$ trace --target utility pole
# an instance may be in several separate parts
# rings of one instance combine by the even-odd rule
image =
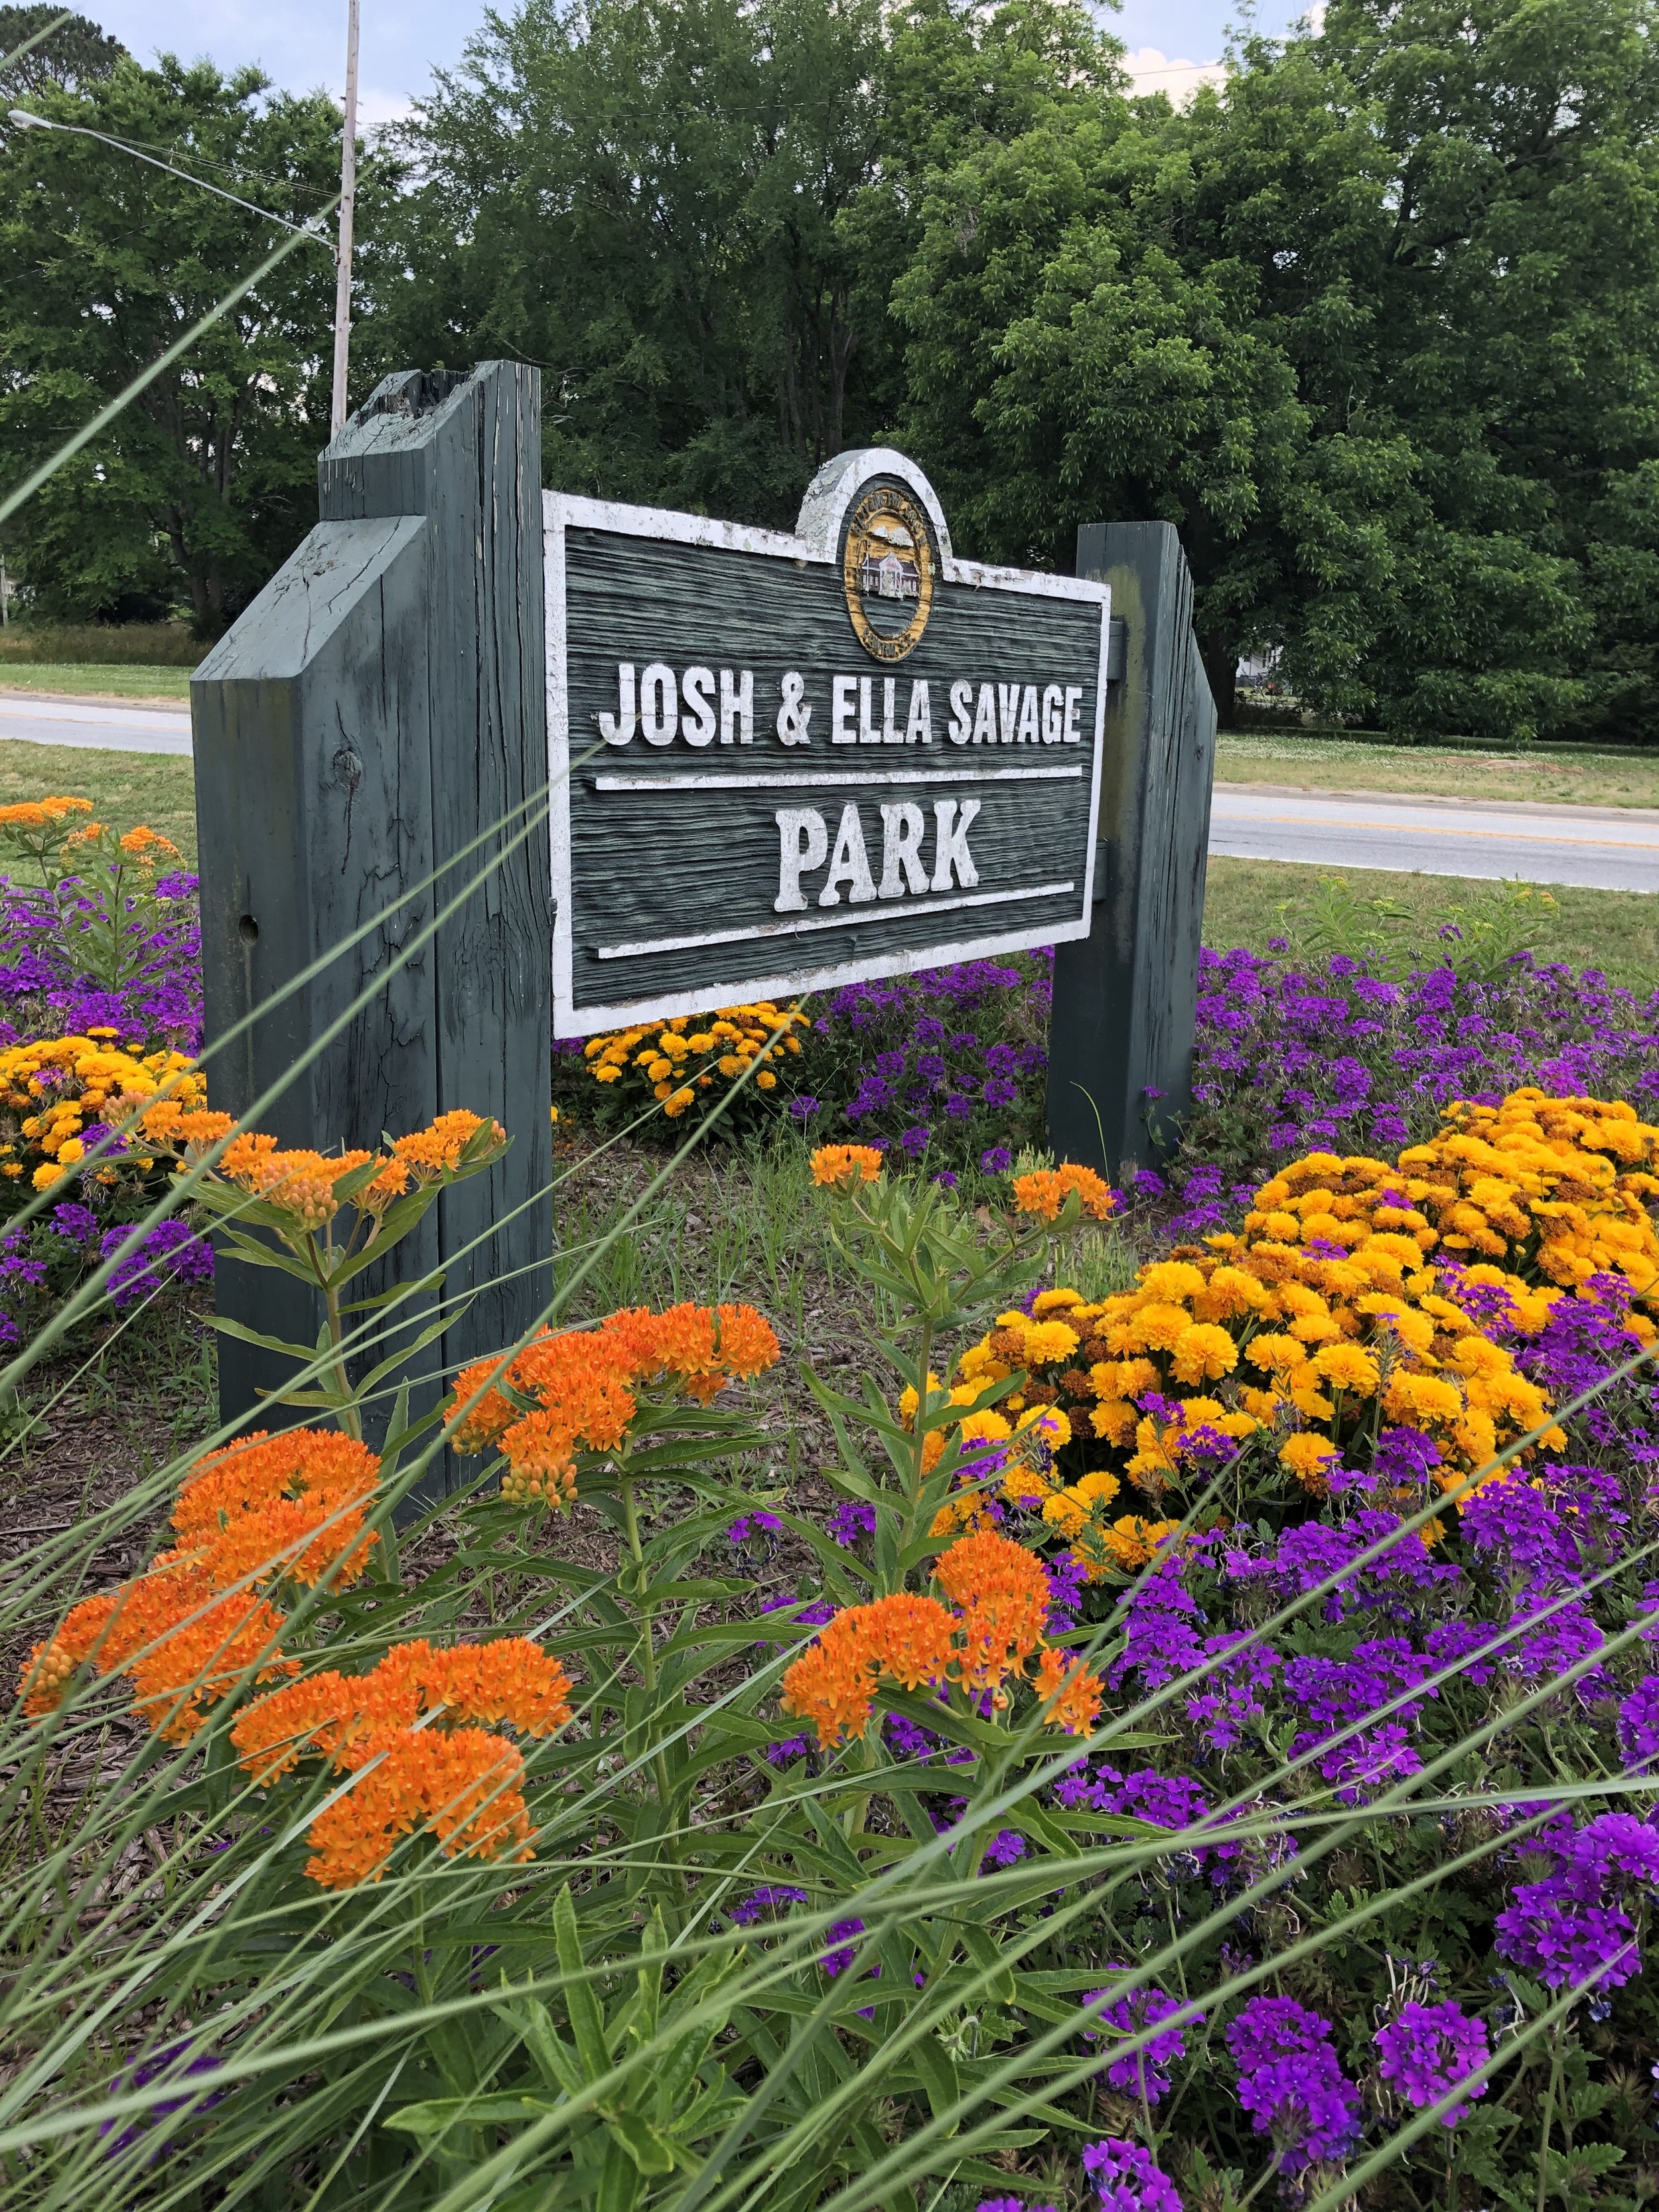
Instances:
[[[331,414],[331,435],[337,435],[346,419],[350,319],[359,40],[359,0],[348,0],[348,44],[338,220]]]

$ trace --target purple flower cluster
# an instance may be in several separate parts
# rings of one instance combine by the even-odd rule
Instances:
[[[947,1174],[979,1161],[983,1172],[998,1173],[1012,1164],[1013,1146],[1039,1139],[1047,1054],[1043,1039],[1052,999],[1052,954],[1020,955],[1019,964],[979,961],[842,988],[813,1023],[812,1065],[822,1091],[840,1103],[841,1120],[860,1142],[884,1136],[914,1163],[927,1158]]]
[[[121,1311],[150,1297],[172,1283],[209,1283],[214,1279],[212,1249],[205,1237],[191,1231],[185,1223],[173,1218],[159,1223],[116,1265],[106,1287],[111,1302]],[[116,1227],[104,1232],[99,1249],[102,1259],[120,1249],[131,1235],[130,1228]],[[58,1215],[70,1209],[58,1207]]]
[[[1411,2000],[1403,2004],[1396,2018],[1378,2029],[1375,2039],[1380,2053],[1380,2076],[1418,2110],[1434,2105],[1486,2063],[1490,2054],[1486,2025],[1449,2001],[1428,2005]],[[1441,2116],[1444,2125],[1453,2128],[1468,2107],[1462,2100]],[[1473,2083],[1467,2094],[1472,2099],[1486,2094],[1483,2081]]]
[[[1613,1812],[1599,1815],[1577,1830],[1566,1824],[1548,1830],[1528,1848],[1548,1853],[1555,1864],[1543,1879],[1515,1885],[1510,1905],[1496,1917],[1497,1948],[1500,1954],[1553,1990],[1572,1984],[1619,1987],[1640,1971],[1634,1913],[1643,1901],[1659,1893],[1659,1832],[1631,1814]]]
[[[763,1885],[727,1911],[726,1917],[734,1925],[750,1926],[787,1911],[790,1906],[807,1900],[808,1893],[804,1889],[787,1885]]]
[[[1218,1152],[1252,1164],[1261,1157],[1310,1150],[1389,1152],[1431,1133],[1442,1107],[1455,1098],[1495,1103],[1507,1091],[1533,1083],[1548,1093],[1631,1099],[1641,1111],[1659,1097],[1659,1003],[1609,986],[1600,974],[1539,963],[1524,951],[1490,969],[1454,939],[1442,963],[1392,982],[1341,954],[1308,971],[1243,950],[1200,952],[1194,1093],[1202,1110],[1194,1132],[1198,1156],[1212,1162]]]
[[[1170,2092],[1171,2085],[1168,2068],[1186,2055],[1185,2027],[1203,2025],[1201,2013],[1182,2025],[1154,2035],[1138,2051],[1117,2059],[1109,2058],[1103,2069],[1109,2086],[1154,2105]],[[1105,2030],[1114,2030],[1125,2038],[1139,2035],[1182,2009],[1181,2001],[1158,1987],[1142,1987],[1100,2008],[1092,2024],[1083,2030],[1086,2040],[1098,2039]],[[1105,1992],[1098,1990],[1085,1993],[1083,2003],[1092,2006]],[[1127,1966],[1109,1966],[1110,1972],[1128,1972]]]
[[[1182,2212],[1182,2200],[1171,2182],[1157,2165],[1150,2151],[1122,2138],[1109,2137],[1085,2148],[1081,2154],[1083,2166],[1106,2212]]]
[[[195,876],[178,874],[160,878],[141,918],[136,904],[130,912],[124,958],[127,978],[116,991],[102,986],[81,963],[86,935],[74,925],[85,902],[69,884],[60,888],[58,902],[42,889],[0,882],[0,1045],[44,1036],[86,1033],[93,1028],[112,1028],[124,1048],[142,1052],[165,1047],[193,1053],[201,1048],[203,1013],[199,916]]]
[[[1249,2002],[1226,2030],[1226,2042],[1239,2074],[1238,2098],[1257,2134],[1271,2136],[1282,2170],[1292,2175],[1314,2161],[1337,2161],[1346,2157],[1359,2139],[1360,2101],[1357,2089],[1343,2075],[1332,2045],[1333,2027],[1329,2022],[1288,1998],[1259,1997]]]

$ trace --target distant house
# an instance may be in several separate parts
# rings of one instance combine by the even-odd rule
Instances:
[[[865,595],[890,599],[918,599],[920,577],[915,562],[903,558],[890,549],[877,558],[866,552],[860,567],[860,590]]]

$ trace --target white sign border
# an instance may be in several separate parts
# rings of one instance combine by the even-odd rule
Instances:
[[[890,448],[848,451],[825,465],[807,489],[796,535],[685,514],[549,491],[543,492],[550,865],[554,902],[553,1036],[565,1041],[759,999],[775,1001],[860,981],[1088,937],[1091,927],[1110,623],[1110,589],[1104,582],[956,559],[936,494],[915,464]],[[1073,918],[1030,929],[785,970],[748,981],[579,1009],[573,1005],[572,860],[569,794],[570,755],[566,611],[566,532],[572,527],[762,556],[799,564],[835,565],[844,512],[866,481],[884,474],[908,483],[926,505],[939,543],[943,580],[979,588],[1093,604],[1100,609],[1100,644],[1085,860],[1080,912]],[[963,781],[978,781],[964,759]]]

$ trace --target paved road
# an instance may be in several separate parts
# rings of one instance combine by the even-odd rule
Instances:
[[[1213,796],[1210,849],[1214,854],[1358,869],[1377,869],[1659,892],[1659,811],[1477,800],[1395,799],[1372,794],[1322,794],[1271,787],[1218,785]]]
[[[1659,892],[1659,811],[1454,799],[1395,799],[1381,794],[1323,794],[1269,786],[1218,785],[1214,794],[1210,849],[1216,854],[1356,869],[1377,869]],[[185,755],[191,750],[188,710],[155,702],[117,705],[0,691],[0,739]]]
[[[62,697],[49,697],[15,692],[0,692],[0,740],[23,740],[40,744],[185,755],[191,751],[189,709],[161,702],[136,702],[130,705],[114,705]]]

